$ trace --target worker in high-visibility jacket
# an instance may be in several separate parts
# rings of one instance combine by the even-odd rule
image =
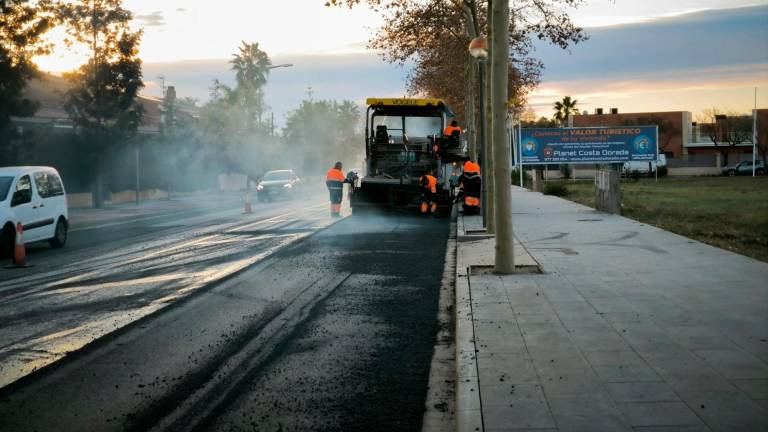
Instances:
[[[474,173],[480,175],[480,165],[470,160],[466,160],[463,166],[463,171],[466,173]]]
[[[341,205],[343,194],[343,187],[344,183],[348,182],[346,177],[342,171],[342,162],[336,162],[333,168],[328,171],[326,177],[326,185],[329,191],[330,199],[330,211],[331,217],[340,217]]]
[[[432,171],[431,170],[426,174],[421,176],[419,180],[419,184],[422,188],[422,194],[421,213],[425,215],[428,211],[431,213],[435,213],[437,209],[437,204],[436,200],[437,196],[437,180]]]
[[[455,121],[455,120],[451,122],[450,126],[445,127],[443,131],[443,135],[447,137],[451,137],[455,131],[461,133],[461,129],[458,125],[457,121]]]
[[[458,196],[463,203],[463,214],[470,215],[478,214],[480,209],[481,180],[480,173],[480,168],[477,163],[467,160],[464,165],[464,171],[459,180],[460,192]]]

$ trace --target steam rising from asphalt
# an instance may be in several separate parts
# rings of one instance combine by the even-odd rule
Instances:
[[[318,128],[311,137],[293,141],[285,129],[282,134],[257,133],[250,136],[213,136],[197,123],[178,128],[173,132],[147,138],[137,138],[140,155],[140,181],[142,190],[152,189],[169,190],[174,194],[207,191],[246,189],[245,175],[251,179],[250,187],[254,188],[261,177],[269,170],[292,169],[303,180],[307,191],[327,197],[324,181],[325,173],[337,161],[342,161],[345,174],[353,168],[362,169],[364,154],[363,125],[362,120],[352,136],[344,136],[332,128]],[[111,192],[135,190],[135,145],[129,145],[109,158]],[[341,141],[348,143],[344,145],[327,144]]]

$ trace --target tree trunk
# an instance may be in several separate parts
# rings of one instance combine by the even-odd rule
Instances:
[[[496,223],[495,273],[504,274],[511,274],[515,272],[514,257],[514,242],[512,222],[511,186],[510,167],[510,153],[506,130],[508,78],[509,46],[509,40],[507,30],[509,26],[509,2],[496,0],[492,3],[491,18],[492,35],[491,42],[492,50],[495,54],[491,61],[491,94],[493,161],[495,165],[493,173],[495,194],[494,195],[495,206],[494,207]]]
[[[596,190],[596,201],[595,209],[614,214],[621,214],[620,186],[619,177],[619,171],[611,165],[602,165],[600,170],[596,174],[595,184]]]

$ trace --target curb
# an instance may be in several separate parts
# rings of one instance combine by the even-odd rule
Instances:
[[[464,262],[461,250],[457,244],[455,281],[456,279],[455,294],[456,307],[455,311],[456,335],[457,382],[456,389],[456,431],[461,432],[484,431],[479,388],[479,377],[475,341],[469,276],[468,272],[469,263]],[[460,214],[457,220],[457,236],[466,234],[463,218]]]

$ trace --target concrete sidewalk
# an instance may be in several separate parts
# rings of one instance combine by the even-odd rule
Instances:
[[[485,240],[474,230],[480,227],[479,217],[459,217],[457,255],[457,422],[459,431],[498,430],[583,431],[768,431],[768,264],[707,245],[623,217],[602,213],[569,201],[515,188],[513,194],[515,232],[530,255],[521,250],[519,262],[538,261],[544,273],[495,276],[471,267],[488,264],[493,251],[493,240]]]

